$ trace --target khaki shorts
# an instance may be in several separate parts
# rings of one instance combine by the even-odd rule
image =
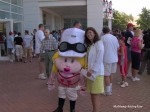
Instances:
[[[116,73],[117,67],[117,63],[104,63],[104,76],[109,76],[113,73]]]
[[[21,56],[22,58],[23,53],[23,49],[21,45],[15,45],[16,52],[16,56]]]
[[[27,56],[32,57],[32,48],[24,48],[24,56],[27,57]]]

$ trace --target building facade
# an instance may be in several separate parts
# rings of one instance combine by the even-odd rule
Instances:
[[[87,26],[89,26],[94,27],[100,34],[103,24],[103,13],[102,0],[0,0],[0,32],[6,32],[7,36],[9,31],[15,31],[23,33],[25,31],[23,30],[28,30],[32,33],[33,29],[38,29],[38,24],[42,23],[44,24],[46,28],[50,29],[50,31],[54,30],[58,30],[64,28],[72,27],[73,22],[77,20],[81,22],[84,30]],[[2,57],[1,54],[0,57]]]
[[[3,36],[4,34],[7,38],[10,31],[15,31],[22,32],[23,28],[23,0],[0,0],[0,61],[1,59],[3,60],[7,59],[7,51],[6,38],[3,38]]]

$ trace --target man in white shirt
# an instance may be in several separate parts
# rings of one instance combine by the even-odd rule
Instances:
[[[40,55],[41,43],[44,38],[45,38],[44,33],[44,25],[43,24],[39,24],[39,30],[36,32],[35,37],[35,52],[38,58],[39,58],[38,63],[39,61],[39,69],[40,73],[38,77],[40,78],[38,79],[46,79],[46,77],[44,73],[44,63],[40,61]]]
[[[115,73],[117,68],[118,56],[118,52],[119,44],[117,38],[111,34],[110,35],[110,31],[109,27],[104,27],[103,30],[104,35],[101,38],[103,42],[104,46],[104,68],[105,84],[106,87],[105,90],[106,95],[111,95],[112,93],[112,73]]]

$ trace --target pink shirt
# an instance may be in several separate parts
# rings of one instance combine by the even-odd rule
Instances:
[[[133,37],[131,41],[131,51],[141,53],[141,50],[138,45],[141,41],[142,40],[138,37]]]

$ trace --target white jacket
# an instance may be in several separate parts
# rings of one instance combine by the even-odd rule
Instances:
[[[89,71],[91,68],[94,72],[94,74],[91,74],[96,76],[100,75],[104,75],[104,66],[103,62],[104,50],[103,42],[101,40],[95,43],[96,44],[91,45],[88,55],[88,67]]]

